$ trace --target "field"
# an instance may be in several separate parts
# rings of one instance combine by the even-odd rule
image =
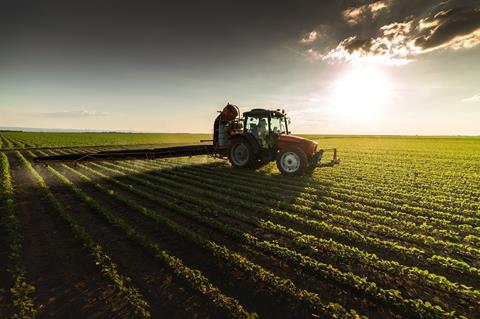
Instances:
[[[68,133],[32,132],[12,132],[14,131],[4,132],[0,132],[0,148],[48,147],[79,146],[99,146],[122,145],[137,145],[179,143],[196,143],[203,139],[211,139],[211,134],[186,134],[182,133],[166,134],[147,134],[139,133],[135,134],[121,133]]]
[[[235,170],[226,162],[203,156],[163,160],[90,164],[74,166],[58,165],[46,167],[32,164],[33,156],[136,147],[141,144],[192,143],[209,136],[192,135],[130,134],[73,134],[0,132],[0,306],[0,317],[31,318],[222,318],[480,318],[480,137],[462,137],[308,136],[324,147],[338,147],[341,165],[331,168],[317,169],[312,177],[282,177],[272,163],[256,172]]]

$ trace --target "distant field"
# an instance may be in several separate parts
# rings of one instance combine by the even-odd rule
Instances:
[[[202,139],[211,139],[211,134],[162,133],[157,134],[147,133],[67,133],[45,132],[0,132],[0,148],[46,147],[75,146],[123,145],[142,144],[157,144],[176,143],[180,144],[187,143],[197,143]]]
[[[372,318],[480,318],[480,138],[460,137],[308,136],[324,147],[338,147],[341,164],[332,168],[317,169],[312,177],[281,177],[273,163],[256,172],[235,170],[227,163],[204,156],[163,160],[44,167],[30,163],[33,156],[76,152],[79,146],[90,146],[89,151],[111,149],[102,145],[195,143],[209,135],[42,133],[0,133],[3,148],[69,146],[65,149],[0,151],[0,257],[0,280],[0,314],[37,314],[39,318],[141,317],[172,318],[357,318],[361,315]]]

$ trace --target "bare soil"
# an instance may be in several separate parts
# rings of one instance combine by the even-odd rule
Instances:
[[[11,172],[15,189],[15,207],[23,238],[23,263],[26,267],[28,276],[27,280],[36,287],[33,297],[35,303],[38,307],[38,318],[127,318],[128,312],[125,303],[116,295],[104,278],[98,271],[89,255],[61,222],[54,215],[54,211],[42,197],[39,187],[14,153],[10,153],[8,157],[12,167]]]

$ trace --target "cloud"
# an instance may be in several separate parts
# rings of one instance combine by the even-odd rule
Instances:
[[[412,27],[412,21],[400,23],[394,23],[380,27],[380,35],[374,38],[361,38],[356,36],[352,36],[343,40],[333,49],[326,54],[322,56],[323,59],[332,62],[339,61],[377,63],[389,65],[400,65],[407,64],[413,61],[412,54],[417,49],[412,40],[408,40]]]
[[[107,112],[93,111],[83,110],[79,110],[77,111],[64,111],[58,112],[42,113],[38,114],[43,117],[52,118],[76,118],[91,117],[95,117],[108,116],[112,114]]]
[[[314,30],[314,31],[309,32],[306,36],[301,39],[300,38],[300,43],[310,43],[316,40],[318,36],[318,32]]]
[[[467,103],[476,103],[480,102],[480,93],[475,95],[474,95],[470,97],[463,99],[460,101]]]
[[[344,19],[348,24],[353,26],[358,24],[367,19],[376,19],[380,15],[382,11],[388,8],[392,1],[390,0],[380,0],[382,1],[377,1],[370,4],[366,4],[358,7],[350,7],[343,11],[342,15]]]
[[[319,59],[328,52],[328,49],[337,43],[337,41],[334,35],[335,31],[331,26],[322,24],[317,26],[311,31],[306,33],[302,36],[298,42],[303,47],[301,53],[303,55],[310,59],[315,60]]]
[[[480,5],[479,1],[455,0],[448,0],[443,2],[422,0],[417,3],[416,12],[406,6],[416,7],[410,3],[400,0],[384,0],[358,6],[351,6],[342,11],[343,25],[346,35],[337,40],[335,45],[327,50],[314,40],[309,42],[310,46],[305,50],[307,55],[331,62],[366,63],[376,63],[390,65],[401,65],[411,63],[419,56],[433,51],[449,49],[455,50],[472,48],[480,43]]]
[[[331,45],[334,40],[336,39],[332,39],[333,29],[331,26],[322,24],[317,26],[311,31],[304,34],[299,41],[300,44],[306,45],[310,45],[314,43],[318,46],[319,45],[323,45],[327,44]]]
[[[474,46],[480,43],[480,4],[477,5],[441,11],[437,13],[432,17],[428,17],[421,20],[419,24],[419,29],[427,34],[419,36],[415,40],[415,45],[424,50],[434,50],[440,48],[445,48],[450,47],[454,49],[467,48]]]

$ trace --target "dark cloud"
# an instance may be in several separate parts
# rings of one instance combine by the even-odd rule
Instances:
[[[351,37],[342,41],[341,44],[349,53],[351,53],[355,51],[368,51],[372,49],[372,47],[373,39],[362,39],[355,37]]]
[[[365,4],[358,6],[349,7],[342,11],[343,19],[350,25],[355,26],[361,24],[365,21],[374,21],[385,13],[391,11],[390,7],[392,3],[392,0],[381,0]]]
[[[360,1],[348,3],[342,11],[343,21],[339,24],[346,34],[338,40],[333,48],[315,47],[314,40],[306,52],[313,56],[319,57],[329,61],[345,61],[349,62],[360,61],[375,62],[395,65],[409,63],[417,56],[433,50],[469,48],[480,44],[480,1],[453,0],[440,2],[436,1],[415,1],[414,3],[401,0],[381,0],[377,1]]]
[[[200,1],[141,1],[111,0],[93,1],[89,0],[53,1],[18,0],[0,2],[0,67],[7,65],[27,66],[31,64],[47,68],[59,65],[89,67],[97,71],[107,67],[136,66],[140,69],[183,70],[189,72],[196,68],[210,70],[212,66],[236,65],[248,61],[263,63],[272,59],[273,52],[299,45],[305,54],[319,58],[342,58],[342,52],[349,55],[345,58],[381,56],[383,60],[402,62],[432,48],[471,46],[477,43],[475,32],[479,22],[478,9],[479,1],[455,0],[444,1],[432,0],[361,0],[280,2],[271,0],[257,1],[210,0]],[[462,41],[455,38],[464,36]]]
[[[432,49],[449,43],[457,37],[462,36],[467,36],[479,30],[480,28],[480,4],[458,8],[454,8],[449,10],[439,12],[432,17],[428,17],[421,21],[424,25],[431,26],[431,28],[427,28],[429,34],[419,37],[415,41],[416,45],[424,49]]]

